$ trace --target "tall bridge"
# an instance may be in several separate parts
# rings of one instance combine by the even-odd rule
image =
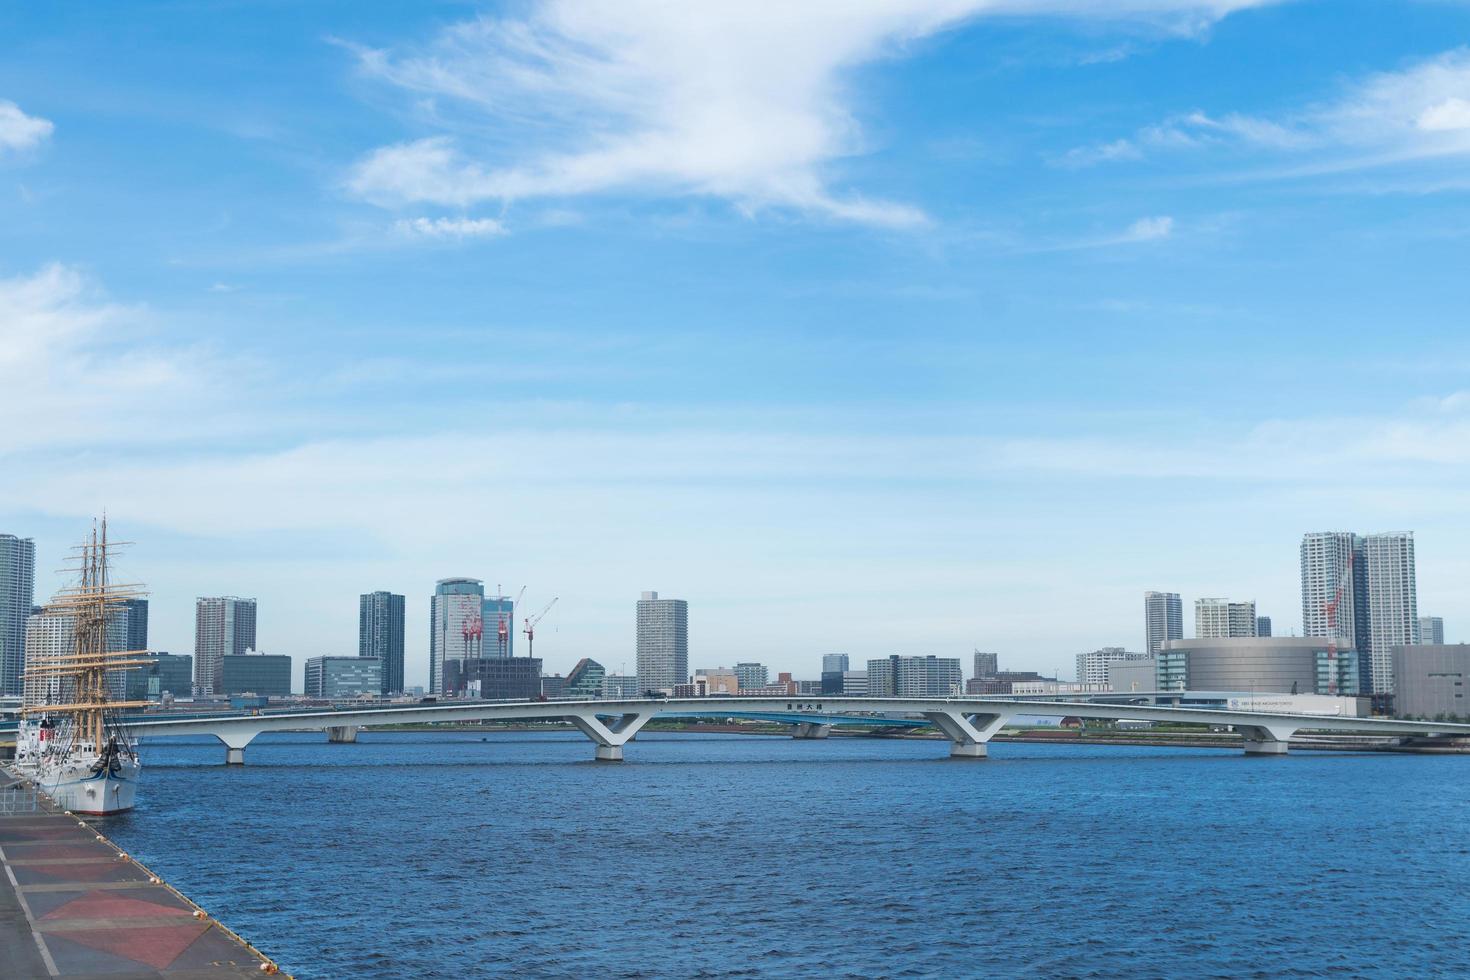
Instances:
[[[791,723],[798,738],[823,738],[836,726],[933,726],[949,738],[952,758],[986,758],[988,741],[1018,716],[1051,716],[1229,726],[1241,734],[1247,755],[1283,755],[1293,734],[1305,731],[1411,737],[1470,738],[1470,725],[1200,708],[993,698],[813,697],[708,699],[640,699],[577,701],[476,701],[303,710],[256,714],[229,714],[176,717],[145,715],[128,719],[128,728],[137,735],[213,735],[225,745],[227,764],[243,764],[245,748],[262,732],[322,729],[333,742],[352,742],[361,727],[419,723],[493,721],[558,721],[572,724],[593,742],[596,760],[622,761],[624,746],[651,720],[661,717],[761,718]]]

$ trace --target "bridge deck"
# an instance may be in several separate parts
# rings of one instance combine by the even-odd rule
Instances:
[[[48,799],[20,783],[13,774],[0,767],[0,949],[0,976],[21,978],[118,976],[130,980],[145,978],[244,978],[275,972],[274,964],[98,834],[100,830],[58,810]]]

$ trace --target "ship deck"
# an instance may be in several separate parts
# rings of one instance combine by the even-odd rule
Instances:
[[[111,978],[115,980],[257,977],[275,970],[273,963],[105,838],[105,821],[87,822],[58,810],[50,800],[22,783],[12,772],[0,766],[0,952],[0,972],[7,978]]]

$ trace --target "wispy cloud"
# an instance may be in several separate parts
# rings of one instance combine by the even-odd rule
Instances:
[[[793,3],[722,0],[673,5],[655,0],[543,0],[519,18],[480,18],[448,27],[429,47],[409,53],[357,48],[361,69],[431,104],[434,120],[452,131],[378,147],[356,163],[346,181],[353,194],[388,207],[422,202],[462,208],[478,202],[630,191],[722,197],[750,215],[775,207],[885,228],[914,228],[929,220],[918,206],[834,189],[833,165],[867,150],[848,77],[855,68],[903,53],[908,46],[982,14],[1043,15],[1158,23],[1177,31],[1195,31],[1227,14],[1269,0],[1123,0],[1109,4],[1074,0],[855,0]]]
[[[1072,149],[1057,162],[1065,165],[1084,166],[1134,160],[1165,152],[1231,147],[1290,156],[1301,162],[1281,175],[1321,173],[1440,158],[1470,157],[1470,49],[1458,48],[1400,70],[1373,74],[1352,84],[1336,99],[1274,118],[1232,113],[1216,116],[1198,110],[1176,115],[1127,137]]]
[[[411,219],[402,219],[395,223],[397,233],[411,238],[437,240],[460,240],[505,235],[506,229],[500,220],[484,218],[453,218],[443,217],[435,218],[420,217]]]
[[[34,148],[50,137],[54,129],[54,124],[46,119],[25,114],[14,102],[0,99],[0,154],[10,151],[20,151]]]

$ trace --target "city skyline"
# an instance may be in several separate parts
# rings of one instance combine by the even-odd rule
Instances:
[[[860,0],[844,5],[691,4],[671,19],[593,4],[572,20],[554,3],[487,3],[482,8],[310,5],[264,29],[248,8],[98,7],[82,19],[50,5],[9,5],[0,14],[0,448],[7,474],[0,529],[36,540],[40,599],[82,524],[105,509],[140,547],[122,569],[150,586],[153,646],[188,652],[193,597],[234,593],[260,599],[262,647],[295,658],[351,653],[353,596],[381,587],[405,596],[410,683],[422,682],[432,582],[467,572],[561,598],[536,647],[553,670],[589,655],[617,671],[627,648],[626,595],[660,582],[698,610],[700,662],[735,663],[757,647],[783,665],[820,650],[965,656],[974,644],[1046,674],[1103,644],[1138,649],[1138,593],[1254,597],[1279,636],[1301,630],[1291,544],[1312,527],[1414,529],[1420,608],[1469,623],[1470,360],[1462,238],[1470,57],[1452,41],[1470,32],[1465,4],[1146,3],[1017,5]],[[517,38],[553,55],[523,76]],[[1229,527],[1205,548],[1190,528]]]

